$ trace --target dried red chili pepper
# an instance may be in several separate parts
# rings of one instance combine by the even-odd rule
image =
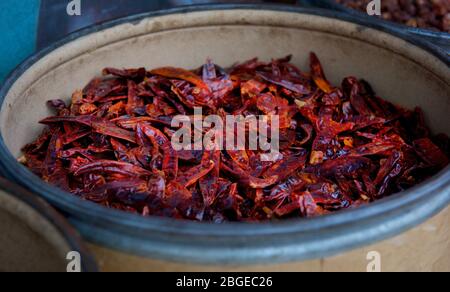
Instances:
[[[113,208],[146,216],[162,216],[212,222],[235,221],[260,221],[274,218],[318,216],[343,209],[356,207],[409,188],[425,180],[449,164],[449,139],[446,135],[431,136],[420,108],[410,111],[394,105],[376,96],[367,82],[351,77],[344,78],[341,87],[335,87],[327,80],[322,65],[315,54],[310,54],[311,72],[306,74],[289,62],[291,56],[266,63],[254,59],[225,70],[210,61],[195,71],[168,67],[147,71],[143,68],[126,70],[110,68],[103,69],[104,78],[93,79],[83,90],[76,91],[69,106],[62,100],[52,100],[48,104],[57,114],[42,121],[48,128],[32,143],[23,148],[24,156],[21,161],[44,180],[85,199]],[[192,121],[196,106],[203,106],[206,114],[255,116],[266,115],[270,118],[278,114],[280,120],[280,154],[277,161],[262,161],[261,156],[267,152],[259,150],[190,150],[174,151],[170,139],[178,129],[171,126],[172,119],[178,114],[189,115]]]

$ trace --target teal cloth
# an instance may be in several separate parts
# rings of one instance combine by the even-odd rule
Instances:
[[[0,82],[20,63],[35,51],[35,47],[38,23],[38,17],[40,4],[40,0],[0,0],[0,29],[1,33],[0,60]]]

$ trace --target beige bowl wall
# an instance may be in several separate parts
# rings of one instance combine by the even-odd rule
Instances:
[[[28,205],[0,189],[0,228],[1,232],[0,241],[0,272],[65,272],[67,264],[66,255],[73,249],[61,233],[55,226],[39,213]]]
[[[369,268],[373,267],[374,259],[367,256],[374,252],[378,253],[381,272],[409,272],[450,271],[450,208],[448,208],[435,217],[409,231],[390,239],[332,257],[300,262],[245,266],[225,266],[203,265],[156,260],[127,254],[91,244],[89,247],[96,257],[100,271],[147,271],[156,272],[160,271],[179,272],[199,271],[204,272],[222,271],[227,272],[268,272],[275,271],[330,272],[366,272]]]
[[[400,39],[385,33],[347,22],[304,14],[270,11],[243,10],[209,11],[169,15],[146,19],[133,23],[123,24],[82,37],[57,49],[29,68],[10,90],[0,113],[0,129],[7,146],[16,157],[20,156],[20,147],[34,139],[43,128],[37,122],[51,113],[45,105],[46,100],[58,98],[68,100],[72,92],[83,87],[90,79],[99,75],[103,67],[137,67],[144,66],[148,68],[171,65],[180,67],[197,68],[209,57],[223,67],[255,57],[265,60],[294,54],[293,63],[308,71],[308,55],[310,51],[316,52],[323,64],[328,78],[337,86],[345,76],[355,76],[368,80],[379,95],[389,100],[410,108],[420,106],[425,110],[428,122],[434,131],[450,134],[450,76],[448,67],[436,57]],[[390,245],[385,243],[371,248],[393,256],[398,255],[398,264],[393,264],[392,269],[432,269],[431,263],[424,268],[408,261],[406,254],[399,252],[406,245],[417,254],[430,253],[430,242],[437,257],[449,257],[448,227],[440,229],[442,222],[449,222],[448,210],[435,218],[429,232],[418,231],[404,235],[409,237]],[[165,262],[142,260],[142,265],[131,264],[134,258],[117,254],[109,250],[94,248],[105,269],[164,269]],[[322,261],[312,261],[305,267],[310,270],[332,268],[359,260],[365,262],[365,258],[351,258],[355,255],[351,253],[341,261],[337,257],[330,260],[331,267]],[[441,269],[450,270],[450,260],[437,265]],[[295,264],[284,266],[295,270]]]

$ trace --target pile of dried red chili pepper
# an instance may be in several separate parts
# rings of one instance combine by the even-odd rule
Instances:
[[[381,0],[381,6],[382,18],[388,20],[404,24],[412,27],[416,27],[437,30],[450,33],[450,0]],[[334,0],[337,2],[350,8],[366,12],[367,6],[372,0]]]
[[[225,70],[210,62],[194,71],[168,67],[147,71],[143,68],[126,70],[108,68],[103,71],[104,77],[94,79],[82,90],[74,92],[70,105],[59,99],[47,102],[58,114],[41,121],[48,127],[36,141],[24,147],[23,163],[47,182],[87,200],[109,207],[141,214],[217,222],[228,221],[258,221],[276,218],[317,216],[371,202],[409,188],[432,176],[445,167],[449,161],[449,138],[444,135],[432,136],[426,125],[420,108],[410,111],[392,104],[376,96],[368,83],[352,77],[344,78],[341,87],[334,87],[327,80],[317,57],[311,53],[311,69],[309,73],[303,72],[290,63],[290,56],[267,63],[254,59]],[[195,106],[203,107],[204,114],[233,115],[278,115],[280,119],[280,144],[282,157],[273,162],[262,162],[261,157],[262,151],[174,151],[170,142],[172,134],[178,129],[171,128],[171,120],[176,114],[191,115]]]

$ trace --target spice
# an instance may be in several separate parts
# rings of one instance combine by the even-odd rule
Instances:
[[[303,72],[290,63],[291,57],[265,62],[254,59],[225,70],[209,61],[199,69],[191,71],[168,67],[148,71],[143,68],[124,70],[109,68],[103,70],[104,77],[93,79],[85,88],[74,93],[70,104],[66,105],[61,99],[48,102],[57,114],[42,121],[48,127],[34,142],[24,147],[24,156],[20,161],[45,181],[84,199],[109,207],[148,216],[161,216],[212,222],[235,221],[261,221],[276,218],[317,216],[366,204],[407,189],[427,179],[449,164],[449,138],[444,135],[432,136],[425,124],[422,112],[419,108],[409,111],[377,97],[367,82],[351,77],[345,78],[339,88],[330,84],[316,55],[312,53],[310,73]],[[272,161],[262,161],[263,150],[187,150],[175,151],[170,140],[179,128],[170,125],[176,115],[193,116],[195,107],[202,107],[206,115],[280,116],[280,156]]]
[[[400,23],[413,27],[423,28],[450,33],[450,0],[381,0],[381,10],[383,19]],[[367,6],[372,0],[335,0],[336,2],[344,5],[350,8],[366,12]]]

